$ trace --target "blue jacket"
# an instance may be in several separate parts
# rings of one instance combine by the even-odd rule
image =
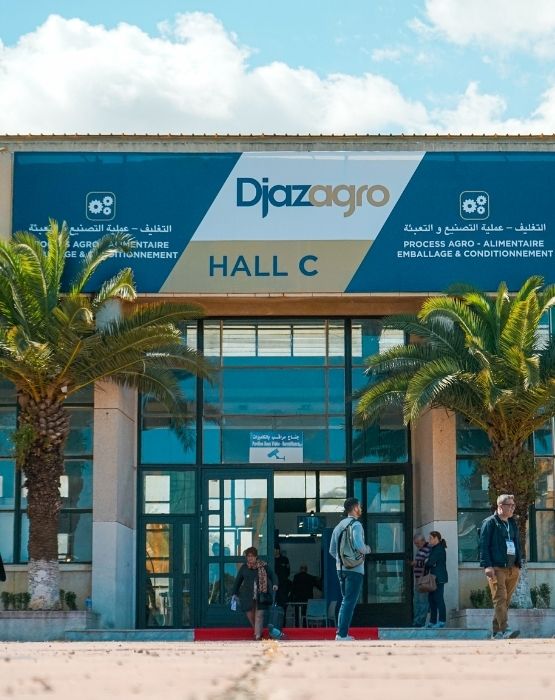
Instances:
[[[504,568],[508,566],[506,541],[507,539],[507,530],[505,525],[496,513],[483,520],[480,532],[480,565],[485,568],[492,567],[497,567]],[[515,545],[515,566],[521,568],[521,556],[519,534],[518,526],[514,518],[510,517],[508,521],[510,536]]]

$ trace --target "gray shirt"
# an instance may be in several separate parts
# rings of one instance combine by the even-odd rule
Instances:
[[[351,516],[348,516],[340,521],[333,531],[330,543],[329,554],[336,559],[336,567],[338,571],[342,568],[338,550],[338,546],[339,538],[344,529],[349,525],[352,520],[356,521],[352,524],[353,540],[356,549],[363,554],[367,554],[371,551],[370,547],[365,544],[364,539],[364,533],[362,525],[359,521]],[[364,558],[360,565],[347,570],[352,571],[357,573],[364,574]]]

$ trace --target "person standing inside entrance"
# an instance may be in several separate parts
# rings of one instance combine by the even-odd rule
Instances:
[[[519,579],[522,562],[518,526],[514,518],[515,500],[514,495],[502,494],[497,499],[497,511],[483,521],[480,531],[480,564],[484,569],[492,596],[494,607],[492,630],[494,639],[516,638],[519,634],[518,630],[512,631],[508,626],[508,609]]]
[[[425,537],[420,532],[414,535],[413,541],[416,551],[415,557],[412,563],[414,578],[414,604],[413,627],[423,627],[426,623],[429,606],[428,593],[418,591],[418,584],[420,579],[424,573],[425,561],[428,557],[432,546],[427,542]]]
[[[370,547],[365,544],[363,527],[359,520],[362,513],[360,502],[357,498],[351,497],[344,501],[344,517],[335,528],[332,534],[329,551],[330,555],[335,558],[342,599],[338,617],[338,627],[335,641],[352,641],[354,638],[348,634],[354,612],[362,587],[364,572],[364,555],[370,553]],[[354,567],[346,569],[341,560],[339,549],[341,536],[347,527],[351,527],[354,547],[361,555],[361,563]]]
[[[273,597],[272,591],[278,591],[277,578],[272,570],[263,560],[258,559],[258,550],[254,547],[249,547],[243,552],[247,562],[239,568],[232,590],[232,595],[235,600],[239,600],[241,610],[245,613],[254,631],[254,639],[259,641],[262,637],[265,610],[271,605]]]

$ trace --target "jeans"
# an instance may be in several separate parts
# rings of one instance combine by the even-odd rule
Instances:
[[[338,617],[338,627],[337,634],[342,637],[347,637],[355,608],[359,598],[362,587],[363,579],[363,575],[359,573],[346,570],[338,570],[338,575],[342,599]]]
[[[429,593],[428,594],[430,609],[430,623],[435,624],[438,620],[438,614],[439,616],[439,622],[446,622],[446,608],[444,600],[444,583],[437,582],[437,589]]]
[[[413,625],[416,627],[421,627],[425,625],[429,608],[429,604],[428,593],[422,593],[415,587],[413,608],[414,606],[413,617]]]

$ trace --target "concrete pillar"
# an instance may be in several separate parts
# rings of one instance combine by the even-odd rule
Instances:
[[[12,233],[11,229],[12,223],[12,208],[13,156],[6,148],[0,145],[0,240],[9,240]]]
[[[414,471],[414,519],[415,529],[426,535],[433,530],[440,531],[447,543],[447,565],[449,581],[445,588],[445,598],[448,614],[450,610],[459,606],[458,554],[456,471],[456,416],[443,409],[434,409],[426,412],[412,429],[412,448]]]
[[[93,610],[101,614],[101,627],[118,628],[135,628],[135,584],[136,518],[135,510],[136,488],[137,395],[135,391],[121,388],[109,382],[101,382],[95,386],[94,427],[93,512],[93,547],[92,592]]]

